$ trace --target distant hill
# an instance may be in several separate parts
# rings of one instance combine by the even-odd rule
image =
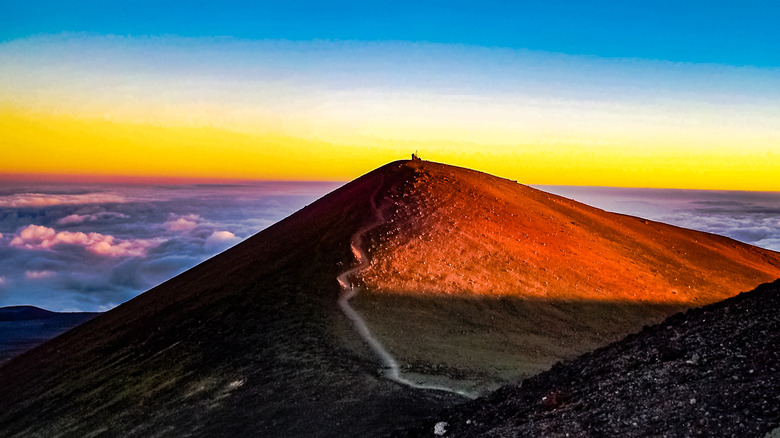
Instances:
[[[495,436],[530,437],[689,437],[693,436],[724,437],[762,437],[780,425],[780,280],[724,301],[674,315],[660,324],[649,327],[620,341],[570,361],[557,364],[550,370],[438,415],[413,430],[396,433],[397,437],[472,437]]]
[[[0,308],[0,364],[54,337],[93,318],[100,314],[83,312],[69,313],[63,313],[53,312],[33,306],[10,306]]]
[[[403,161],[390,163],[359,178],[230,249],[106,313],[0,366],[0,436],[89,436],[107,434],[126,436],[305,436],[309,437],[382,436],[466,399],[449,391],[421,389],[419,384],[482,393],[501,384],[541,372],[558,361],[604,345],[689,306],[718,301],[780,276],[780,254],[721,237],[606,212],[480,172],[429,162]],[[350,314],[339,298],[344,293],[337,278],[358,264],[358,257],[367,267],[349,274],[344,284],[359,286]],[[383,344],[409,384],[386,378],[388,367],[376,344]],[[374,336],[368,344],[355,315],[360,316]]]
[[[0,307],[0,322],[7,321],[18,321],[27,320],[46,319],[54,317],[58,314],[53,312],[33,306],[9,306],[7,307]]]

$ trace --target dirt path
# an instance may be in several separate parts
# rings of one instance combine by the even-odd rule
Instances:
[[[403,377],[400,372],[400,367],[395,359],[372,333],[361,315],[349,304],[349,300],[356,295],[360,289],[351,283],[350,276],[368,267],[370,262],[363,248],[363,235],[385,221],[383,208],[378,207],[375,199],[383,184],[380,184],[370,198],[372,209],[375,215],[374,221],[361,228],[351,238],[351,249],[358,263],[353,267],[340,274],[337,278],[342,290],[338,302],[343,313],[352,323],[358,333],[371,348],[381,361],[383,366],[383,375],[388,379],[398,383],[415,389],[444,391],[457,394],[473,400],[477,395],[464,391],[442,386],[422,384],[411,381]]]

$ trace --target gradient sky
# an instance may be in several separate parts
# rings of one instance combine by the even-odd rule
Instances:
[[[34,1],[3,1],[0,21],[0,173],[194,178],[347,180],[418,150],[423,158],[471,167],[532,184],[763,190],[780,190],[780,30],[776,24],[780,9],[776,2],[555,2],[350,2]]]

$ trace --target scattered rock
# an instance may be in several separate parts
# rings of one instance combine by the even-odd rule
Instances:
[[[775,437],[780,426],[780,374],[776,365],[780,360],[780,280],[715,304],[673,315],[660,325],[645,327],[641,332],[569,362],[556,364],[548,371],[437,415],[450,424],[446,436],[457,437],[507,436],[518,437],[562,436],[579,437],[661,437],[715,436],[734,437]],[[422,437],[427,426],[398,432],[397,437]],[[675,333],[673,342],[669,333]]]

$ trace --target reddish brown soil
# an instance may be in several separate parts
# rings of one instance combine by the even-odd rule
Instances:
[[[413,161],[404,164],[415,171],[399,185],[391,186],[383,193],[388,203],[387,224],[370,233],[372,266],[359,273],[367,288],[376,293],[475,296],[509,296],[558,300],[610,301],[692,305],[711,303],[780,277],[780,253],[758,248],[723,237],[604,211],[507,180],[471,170],[429,162]]]

